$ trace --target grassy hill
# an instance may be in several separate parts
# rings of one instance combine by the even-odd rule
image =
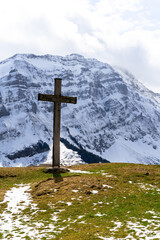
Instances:
[[[0,168],[0,239],[57,239],[70,240],[74,239],[78,240],[109,239],[160,239],[160,166],[150,165],[108,163],[106,164],[95,164],[75,166],[69,167],[70,172],[58,174],[45,173],[45,167],[9,168]]]

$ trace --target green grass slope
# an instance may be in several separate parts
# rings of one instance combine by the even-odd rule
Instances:
[[[105,164],[95,164],[75,166],[70,167],[71,172],[58,174],[45,173],[43,167],[11,168],[0,168],[0,217],[7,213],[7,202],[3,202],[6,192],[10,189],[21,184],[30,184],[31,203],[22,210],[19,216],[12,214],[12,218],[15,222],[19,218],[19,223],[21,220],[21,227],[15,224],[13,230],[4,229],[2,225],[6,220],[0,221],[0,239],[14,239],[14,235],[22,239],[57,239],[70,240],[75,239],[79,240],[100,239],[160,239],[160,166],[150,165],[109,163]],[[36,206],[34,209],[32,205]]]

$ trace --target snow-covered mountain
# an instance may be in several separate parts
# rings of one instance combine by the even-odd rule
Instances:
[[[79,99],[76,105],[70,104],[62,104],[61,139],[61,163],[64,165],[80,163],[101,162],[105,161],[116,162],[129,162],[151,164],[160,164],[160,95],[152,92],[146,88],[140,83],[129,73],[119,69],[115,69],[105,63],[100,62],[95,59],[87,59],[80,55],[74,54],[65,57],[48,55],[42,56],[20,54],[12,57],[0,63],[0,166],[18,166],[37,165],[44,162],[51,161],[53,121],[53,103],[47,102],[38,102],[38,93],[54,94],[54,77],[62,78],[62,95],[71,96],[75,96]]]

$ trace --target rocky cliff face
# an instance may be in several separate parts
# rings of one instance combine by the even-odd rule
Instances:
[[[53,123],[53,104],[49,102],[38,102],[38,93],[54,94],[54,77],[62,78],[62,95],[71,96],[75,96],[79,99],[76,105],[62,103],[61,140],[61,164],[72,164],[88,162],[104,162],[108,160],[112,162],[129,162],[151,164],[160,164],[160,95],[150,91],[141,84],[129,73],[118,69],[113,69],[110,65],[100,62],[95,59],[86,59],[82,56],[74,54],[64,57],[47,55],[43,56],[27,55],[16,55],[0,63],[0,162],[1,166],[21,166],[34,165],[51,160],[52,139]]]

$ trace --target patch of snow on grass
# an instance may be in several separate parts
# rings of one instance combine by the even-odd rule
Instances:
[[[115,240],[118,238],[114,237],[114,233],[116,233],[121,227],[125,227],[125,228],[130,230],[131,231],[129,235],[124,238],[119,238],[122,239],[132,240],[141,239],[148,239],[146,240],[160,239],[160,228],[159,230],[160,222],[160,217],[159,213],[158,215],[153,211],[149,211],[145,213],[149,213],[153,215],[152,218],[153,219],[143,219],[140,221],[136,221],[136,219],[132,218],[132,221],[129,221],[124,224],[120,222],[114,222],[115,226],[111,229],[110,230],[112,237],[103,237],[98,235],[98,238],[106,240]],[[144,225],[143,223],[144,221]],[[98,217],[98,214],[97,215]]]
[[[120,222],[114,222],[115,226],[115,227],[110,230],[110,231],[114,232],[118,230],[122,225],[122,223]]]
[[[27,227],[26,222],[27,222],[31,219],[28,216],[24,215],[22,217],[22,211],[26,209],[31,203],[31,200],[29,192],[30,186],[28,185],[22,185],[22,184],[9,190],[6,192],[4,200],[1,204],[6,203],[7,205],[6,209],[4,210],[2,214],[0,214],[0,229],[4,239],[11,239],[11,237],[12,236],[13,237],[12,239],[23,239],[24,236],[28,236],[31,237],[37,234],[37,230],[31,227]],[[22,238],[20,237],[18,232],[23,232],[22,237]],[[32,208],[36,209],[36,205],[34,203]],[[8,236],[10,233],[11,235],[11,236]],[[25,224],[25,229],[24,227]]]
[[[143,190],[147,191],[156,190],[157,193],[160,194],[160,189],[158,188],[156,188],[158,187],[151,184],[148,184],[138,183],[139,187]]]
[[[58,218],[57,214],[55,214],[52,216],[52,220],[56,222],[57,221],[60,219]]]
[[[144,225],[139,222],[134,222],[136,223],[129,221],[128,223],[127,221],[127,226],[130,230],[135,231],[135,235],[140,239],[144,238],[148,240],[156,239],[160,239],[160,230],[156,230],[159,228],[160,222],[160,221],[150,220],[144,219],[145,222],[148,222],[147,227],[146,224]]]
[[[79,191],[80,190],[73,190],[71,191],[75,193]]]
[[[34,219],[34,215],[40,212],[44,212],[45,215],[46,210],[42,210],[37,207],[37,205],[32,202],[31,196],[29,192],[30,190],[30,186],[21,184],[7,191],[4,198],[4,201],[0,203],[0,205],[3,204],[7,205],[3,212],[0,215],[0,227],[1,239],[9,240],[12,239],[22,240],[27,238],[32,240],[41,239],[53,239],[55,234],[59,233],[61,229],[53,224],[59,220],[58,215],[63,210],[59,210],[52,215],[50,221],[52,221],[51,223],[45,221],[44,224],[41,220],[38,222]],[[23,211],[27,209],[28,213]]]
[[[86,171],[76,170],[70,169],[68,170],[72,173],[77,173],[88,174],[92,174],[92,172]]]
[[[107,237],[98,236],[98,238],[105,240],[114,240],[116,239],[112,237],[106,238]]]
[[[72,205],[72,202],[66,202],[67,205],[70,206]]]
[[[19,213],[27,207],[31,202],[31,200],[29,196],[29,193],[25,191],[29,190],[30,186],[28,185],[23,186],[23,185],[18,186],[20,187],[14,187],[6,193],[4,200],[2,203],[7,203],[7,207],[6,211],[8,211],[12,213],[13,214],[17,214]]]
[[[88,224],[84,221],[80,221],[82,222],[79,222],[79,224]]]
[[[108,185],[103,184],[103,187],[112,188],[110,189],[114,188]]]
[[[103,173],[102,171],[102,176],[111,177],[116,177],[112,175],[108,175],[108,173]]]
[[[93,194],[97,194],[98,192],[98,190],[92,190],[91,193]]]
[[[79,217],[78,215],[78,219],[80,219],[84,217],[84,215],[80,215]]]
[[[100,216],[98,217],[105,216],[106,216],[106,214],[102,214],[98,212],[98,213],[94,215],[96,216]]]

